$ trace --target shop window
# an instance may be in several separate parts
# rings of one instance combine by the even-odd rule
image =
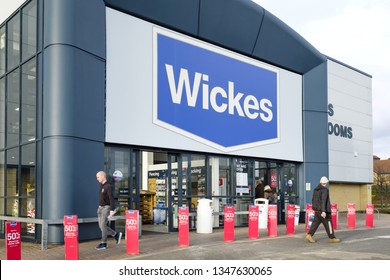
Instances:
[[[4,26],[0,28],[0,76],[4,74],[6,69],[5,67],[6,55],[6,39],[5,26]]]
[[[293,204],[299,204],[299,200],[297,178],[297,169],[295,164],[289,163],[285,163],[283,166],[283,184],[285,188],[286,202]]]
[[[35,152],[35,144],[30,144],[28,145],[22,146],[21,153],[21,180],[20,187],[19,196],[24,198],[19,200],[20,206],[20,212],[19,216],[24,217],[31,218],[35,218],[35,186],[36,188],[35,179],[35,163],[36,159]],[[35,233],[35,224],[30,223],[24,224],[23,222],[22,227],[23,234],[32,235],[32,237]]]
[[[7,41],[7,69],[9,70],[13,68],[19,64],[20,58],[20,14],[17,14],[8,22],[7,27],[7,37],[6,35]]]
[[[7,162],[6,175],[6,191],[5,195],[7,199],[6,200],[6,215],[17,216],[19,215],[19,201],[18,197],[19,193],[18,182],[19,174],[18,170],[19,160],[19,148],[15,148],[7,151],[7,155],[6,158]]]
[[[19,144],[19,133],[20,121],[19,117],[20,105],[20,89],[19,85],[20,81],[19,68],[11,73],[7,77],[7,134],[6,145],[9,147],[15,146]]]
[[[0,78],[0,149],[3,149],[5,146],[5,78]]]
[[[31,1],[27,6],[23,8],[22,13],[22,56],[23,60],[29,58],[36,53],[37,47],[37,6],[36,1]]]
[[[22,67],[22,85],[21,108],[22,106],[21,115],[22,122],[21,133],[21,143],[35,141],[36,137],[36,60],[32,58],[32,60],[26,63]]]
[[[5,187],[4,183],[5,181],[5,171],[4,156],[4,152],[0,152],[0,215],[4,215],[4,205]]]
[[[120,215],[125,215],[125,211],[133,208],[128,205],[129,197],[131,196],[130,183],[130,149],[122,148],[106,148],[106,163],[105,172],[106,170],[108,180],[112,184],[115,197],[119,200],[117,202],[119,209]]]

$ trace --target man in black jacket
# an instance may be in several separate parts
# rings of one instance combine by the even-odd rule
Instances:
[[[329,242],[334,243],[338,243],[341,241],[334,236],[334,230],[331,217],[331,212],[329,195],[329,191],[327,187],[328,180],[325,176],[320,179],[320,184],[314,189],[312,201],[312,207],[315,213],[314,215],[314,219],[311,225],[308,233],[305,238],[308,242],[313,243],[317,242],[312,238],[321,223],[324,225],[327,234],[329,238]]]
[[[115,203],[111,184],[107,180],[105,172],[99,171],[96,175],[97,180],[100,184],[99,193],[99,205],[97,210],[98,222],[102,234],[101,237],[101,243],[95,248],[98,250],[107,249],[107,236],[108,234],[112,235],[115,239],[117,245],[121,242],[122,232],[116,232],[108,226],[108,219],[115,214]]]

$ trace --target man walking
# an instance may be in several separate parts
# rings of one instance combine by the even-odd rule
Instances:
[[[308,242],[313,243],[317,242],[312,238],[321,223],[324,225],[327,234],[329,238],[329,242],[334,243],[338,243],[341,241],[335,237],[334,232],[331,215],[330,200],[329,195],[329,191],[327,187],[328,181],[327,177],[323,177],[320,179],[320,183],[314,190],[312,200],[312,207],[315,213],[314,215],[314,219],[312,223],[309,231],[305,238]]]
[[[106,177],[106,173],[100,170],[96,175],[97,180],[100,184],[99,193],[99,205],[97,210],[98,222],[102,234],[101,237],[101,243],[95,248],[98,250],[107,249],[107,238],[108,232],[115,237],[116,244],[119,244],[121,240],[122,234],[121,232],[116,232],[108,226],[108,217],[114,215],[115,204],[111,185],[107,181]]]

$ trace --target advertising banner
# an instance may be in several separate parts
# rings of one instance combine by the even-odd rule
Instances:
[[[374,205],[369,203],[366,206],[366,227],[368,228],[372,228],[374,223]]]
[[[6,233],[6,259],[9,260],[21,260],[21,243],[20,226],[20,222],[9,222],[8,220],[5,224],[6,228],[5,227]]]
[[[268,208],[268,236],[271,237],[275,237],[278,235],[277,220],[277,205],[269,205]]]
[[[139,215],[138,210],[127,210],[126,213],[126,252],[129,254],[139,254],[139,243],[138,238],[139,232],[139,228],[138,224],[139,220]]]
[[[230,242],[234,241],[234,206],[232,205],[228,205],[224,206],[224,241],[226,242]]]
[[[352,229],[356,228],[356,204],[354,203],[348,203],[347,206],[347,212],[348,210],[347,217],[347,228]]]
[[[184,206],[178,208],[178,245],[181,246],[189,246],[189,211],[188,207]]]
[[[259,214],[259,210],[257,205],[249,205],[249,207],[248,212],[249,210],[248,217],[248,238],[251,239],[256,239],[258,238],[259,230],[258,224]]]
[[[78,233],[78,219],[77,215],[65,215],[63,219],[64,231],[65,254],[65,259],[68,260],[78,260],[79,258],[79,254]]]
[[[287,235],[294,234],[295,232],[295,205],[293,204],[288,204],[287,209],[287,214],[286,229],[286,233]]]
[[[337,204],[335,203],[331,203],[331,214],[332,222],[334,230],[337,230],[338,216]]]
[[[273,187],[274,189],[277,188],[278,182],[278,177],[277,173],[271,173],[270,177],[271,181],[270,185],[272,189]]]
[[[306,204],[306,232],[309,232],[311,224],[314,219],[314,212],[312,208],[312,205],[310,204]]]

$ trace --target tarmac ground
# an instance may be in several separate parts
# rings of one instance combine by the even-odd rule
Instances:
[[[143,231],[139,241],[139,254],[127,254],[125,235],[117,246],[113,238],[108,239],[108,248],[104,250],[96,250],[95,247],[100,240],[78,242],[79,260],[385,260],[390,261],[390,248],[389,244],[390,232],[390,215],[375,213],[373,228],[366,228],[365,213],[356,213],[356,227],[352,229],[347,227],[347,213],[340,213],[335,237],[342,239],[340,243],[332,244],[328,242],[328,238],[321,224],[314,237],[317,243],[309,243],[305,240],[306,232],[305,224],[296,225],[294,234],[286,234],[286,225],[282,224],[278,225],[278,232],[276,237],[268,237],[268,229],[259,229],[259,239],[248,239],[248,227],[235,227],[234,232],[234,240],[230,242],[224,242],[224,228],[214,229],[212,233],[206,234],[189,231],[189,246],[178,246],[178,232],[168,233],[162,233]],[[41,250],[40,244],[22,242],[22,260],[65,260],[65,245],[49,244],[48,250]],[[0,241],[0,260],[6,260],[5,241],[4,239]]]

